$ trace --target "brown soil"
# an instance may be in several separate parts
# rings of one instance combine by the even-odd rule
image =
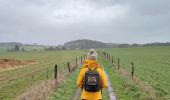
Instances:
[[[22,61],[14,59],[0,59],[0,69],[3,69],[14,68],[18,66],[19,66],[29,65],[34,63],[37,61],[32,60]]]

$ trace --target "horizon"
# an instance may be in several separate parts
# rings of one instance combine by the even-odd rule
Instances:
[[[55,0],[46,1],[42,0],[30,1],[26,1],[14,0],[16,1],[8,0],[0,0],[0,42],[7,42],[12,41],[20,42],[26,44],[32,44],[34,43],[48,45],[56,45],[63,44],[67,42],[75,40],[84,39],[94,40],[106,43],[123,43],[134,44],[132,43],[143,44],[157,42],[166,42],[170,41],[170,23],[170,7],[169,5],[170,1],[154,0],[144,0],[140,1],[132,0],[125,1],[121,0],[120,1],[106,0],[102,0],[98,1],[94,0],[59,0],[55,1]]]
[[[56,44],[53,45],[47,44],[33,43],[26,43],[15,41],[14,41],[0,42],[1,43],[20,43],[24,45],[36,45],[34,44],[39,45],[50,46],[54,46],[63,45],[68,42],[76,41],[78,40],[70,40],[72,41],[68,41],[62,44],[58,44],[54,45]],[[155,42],[141,43],[114,43],[110,42],[110,43],[115,44],[126,44],[131,45],[135,44],[142,45],[146,44],[159,43],[170,43],[169,41],[165,42]],[[105,42],[95,40],[85,39],[77,39],[80,40],[86,40],[95,41],[103,43],[107,43]]]

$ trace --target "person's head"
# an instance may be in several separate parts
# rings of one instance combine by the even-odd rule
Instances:
[[[97,60],[98,55],[96,51],[94,50],[96,49],[89,49],[88,53],[87,54],[88,59],[93,60]]]

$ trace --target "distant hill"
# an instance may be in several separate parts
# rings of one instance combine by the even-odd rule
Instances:
[[[151,43],[143,44],[143,46],[170,46],[170,42],[160,43],[162,42],[155,42]]]
[[[107,46],[107,44],[97,41],[90,40],[84,39],[81,40],[77,40],[68,42],[63,45],[68,49],[83,49],[96,48],[106,48]]]
[[[19,46],[20,50],[23,49],[26,51],[30,51],[43,50],[58,50],[75,49],[82,49],[99,48],[118,48],[135,47],[140,47],[145,46],[143,47],[158,46],[170,46],[170,42],[166,42],[164,43],[160,42],[156,42],[143,44],[135,44],[137,43],[132,44],[128,44],[124,43],[125,44],[117,43],[105,43],[97,41],[85,39],[79,39],[81,40],[77,40],[64,43],[64,45],[53,46],[43,45],[35,44],[37,43],[31,44],[24,44],[17,42],[0,42],[0,50],[6,51],[15,47],[16,45]]]

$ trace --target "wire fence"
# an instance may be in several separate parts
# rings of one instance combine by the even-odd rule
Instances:
[[[45,78],[46,79],[37,86],[33,87],[32,88],[28,90],[29,91],[23,94],[18,98],[16,99],[21,100],[29,100],[27,99],[35,100],[44,99],[48,99],[48,97],[57,86],[59,86],[60,83],[70,76],[73,71],[81,64],[83,63],[83,61],[88,57],[86,56],[82,56],[80,57],[76,57],[76,58],[64,63],[56,64],[51,67],[46,68],[43,73],[40,74],[42,75],[38,75]],[[32,75],[30,76],[33,81],[35,77],[37,77],[36,75]]]
[[[116,66],[118,70],[119,70],[121,66],[120,62],[121,64],[120,59],[121,58],[114,59],[114,57],[109,54],[110,53],[104,52],[103,53],[104,58],[110,62],[115,66]],[[134,62],[135,61],[131,61],[131,77],[134,78],[135,71]]]

